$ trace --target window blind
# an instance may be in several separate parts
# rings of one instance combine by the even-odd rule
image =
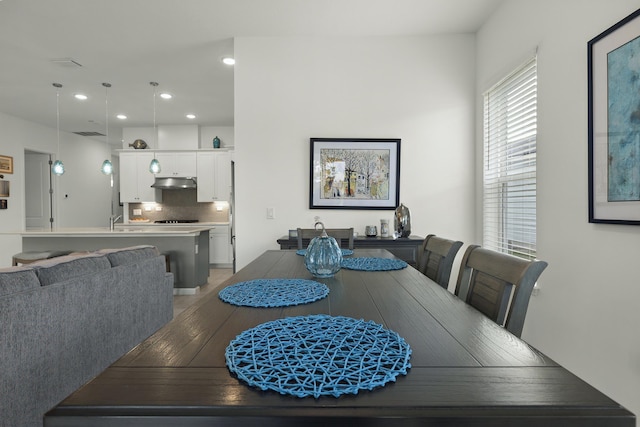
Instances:
[[[484,95],[484,128],[483,245],[487,248],[529,259],[536,258],[536,146],[537,124],[537,59],[533,57],[511,74],[487,91]]]

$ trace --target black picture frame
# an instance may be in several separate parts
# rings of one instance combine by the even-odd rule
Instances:
[[[401,139],[397,138],[310,138],[310,186],[309,209],[349,209],[372,210],[393,210],[399,206],[400,194],[400,153]]]
[[[640,80],[636,79],[640,71],[637,67],[629,67],[623,63],[629,59],[628,53],[637,52],[640,56],[640,8],[588,42],[588,167],[589,223],[640,225],[640,104],[637,100],[637,91],[631,96],[632,86],[640,91]],[[629,73],[636,73],[633,78]]]

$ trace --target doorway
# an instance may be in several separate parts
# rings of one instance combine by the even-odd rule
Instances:
[[[50,170],[51,158],[50,154],[34,152],[25,150],[25,226],[26,230],[42,230],[51,229],[53,222],[54,212],[53,189],[53,183]]]

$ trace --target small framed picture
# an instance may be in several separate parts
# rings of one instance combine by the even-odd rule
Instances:
[[[0,180],[0,197],[9,197],[10,195],[10,181],[2,180]]]
[[[13,158],[9,156],[0,155],[0,173],[13,174]]]

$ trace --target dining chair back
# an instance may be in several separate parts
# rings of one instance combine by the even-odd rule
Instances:
[[[477,245],[471,245],[467,249],[462,260],[456,285],[455,294],[518,337],[521,336],[530,298],[535,284],[543,270],[547,267],[548,263],[543,261],[531,261],[484,248]]]
[[[328,235],[336,239],[339,246],[344,249],[354,249],[354,245],[353,228],[337,228],[335,229],[325,229]],[[306,246],[303,246],[303,240],[310,240],[318,236],[323,232],[319,229],[309,229],[297,228],[297,235],[298,249],[306,249]]]
[[[429,234],[424,240],[421,249],[417,266],[419,271],[447,290],[450,278],[454,260],[456,255],[463,244],[461,241],[455,241],[439,237],[433,234]]]

